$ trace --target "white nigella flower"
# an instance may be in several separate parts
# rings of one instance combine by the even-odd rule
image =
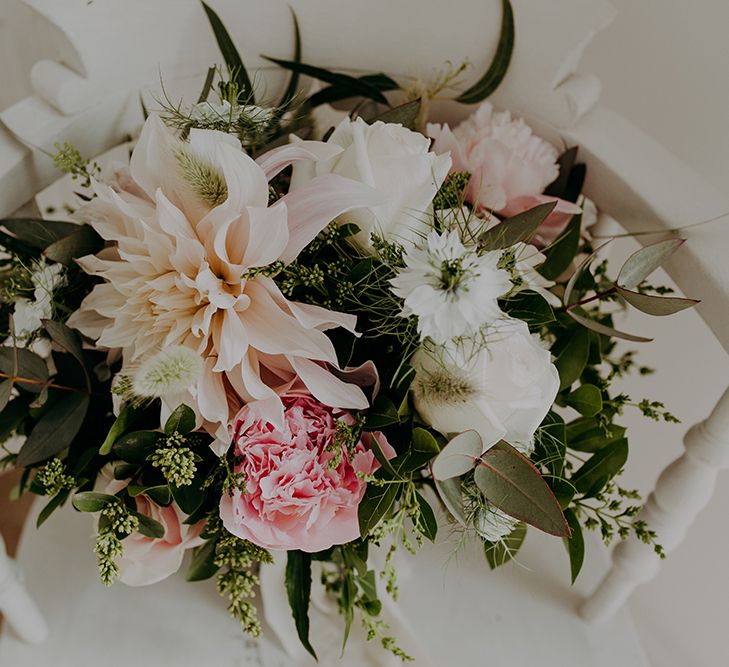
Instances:
[[[475,528],[479,535],[484,539],[491,542],[497,542],[501,540],[512,532],[519,522],[495,507],[489,506],[480,510],[474,520],[475,524]]]
[[[162,397],[183,392],[196,384],[203,371],[203,361],[199,354],[189,347],[177,345],[164,349],[143,362],[135,374],[133,384],[133,390],[136,395],[147,397]]]
[[[509,273],[498,267],[500,252],[486,252],[479,255],[475,248],[467,248],[461,241],[457,231],[450,231],[441,235],[434,231],[428,235],[425,243],[411,248],[404,256],[405,266],[391,282],[393,293],[404,299],[403,316],[418,316],[418,329],[423,339],[427,337],[438,343],[445,343],[455,338],[468,335],[504,316],[496,300],[512,288]]]
[[[562,303],[559,298],[548,289],[553,286],[554,282],[545,278],[536,270],[547,258],[539,249],[532,245],[523,243],[517,243],[507,251],[513,253],[514,262],[512,268],[512,272],[515,279],[515,287],[514,292],[525,290],[531,290],[540,294],[553,306],[558,306]]]
[[[33,299],[21,298],[17,299],[14,309],[13,322],[16,337],[20,339],[26,339],[41,327],[41,320],[51,318],[53,313],[52,308],[52,297],[55,290],[62,285],[65,279],[63,275],[63,267],[58,264],[48,265],[44,262],[40,262],[30,277],[34,288]]]

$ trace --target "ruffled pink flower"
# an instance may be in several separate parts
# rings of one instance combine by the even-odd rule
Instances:
[[[182,523],[188,518],[174,502],[167,506],[158,505],[143,493],[135,497],[138,512],[155,520],[165,528],[165,535],[161,538],[151,538],[135,532],[123,540],[123,554],[117,561],[119,568],[119,580],[130,586],[140,586],[152,584],[162,580],[178,571],[182,563],[186,551],[202,544],[204,540],[199,536],[206,522],[202,521],[192,526]],[[117,480],[112,478],[110,467],[102,470],[96,486],[102,492],[114,495],[127,486],[130,480]]]
[[[370,438],[376,438],[388,458],[396,454],[381,433],[365,433],[351,450],[342,444],[338,424],[351,425],[355,420],[349,412],[327,407],[306,393],[292,393],[282,397],[285,410],[284,429],[275,429],[264,406],[248,403],[235,418],[235,453],[245,458],[235,471],[245,474],[245,491],[235,489],[220,500],[220,515],[227,530],[264,548],[316,552],[359,538],[358,507],[367,486],[361,477],[376,471],[378,464],[370,447]]]
[[[228,442],[227,425],[241,404],[230,405],[228,399],[232,393],[243,401],[278,400],[277,386],[298,377],[320,401],[354,410],[368,407],[360,388],[337,379],[327,368],[338,363],[334,347],[324,331],[338,326],[354,331],[357,317],[287,300],[265,267],[293,261],[305,246],[333,219],[352,208],[380,204],[383,196],[367,186],[337,175],[325,174],[270,205],[268,180],[296,160],[332,159],[342,148],[311,140],[275,149],[254,161],[242,149],[238,139],[217,131],[192,129],[187,143],[177,139],[156,116],[149,116],[132,156],[129,174],[113,188],[95,182],[97,197],[79,211],[79,216],[115,246],[78,262],[89,273],[103,278],[69,322],[103,347],[123,349],[125,366],[171,345],[184,345],[197,351],[205,361],[201,378],[183,395],[164,397],[169,410],[184,402],[195,409],[202,423],[222,441]]]
[[[530,127],[521,119],[512,119],[510,112],[494,112],[491,103],[485,102],[479,106],[475,113],[452,130],[448,125],[427,124],[427,133],[434,141],[432,151],[441,154],[450,151],[452,162],[451,172],[467,172],[472,175],[465,194],[467,200],[479,209],[492,211],[504,217],[509,217],[544,202],[557,200],[557,207],[543,225],[549,230],[562,229],[572,215],[580,212],[580,208],[569,202],[542,194],[544,190],[559,174],[557,149],[546,141],[534,135]]]

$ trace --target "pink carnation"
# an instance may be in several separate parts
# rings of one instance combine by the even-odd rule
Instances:
[[[130,535],[123,540],[123,553],[118,562],[120,572],[118,579],[129,586],[140,586],[152,584],[162,580],[178,571],[182,563],[186,550],[202,545],[203,540],[200,536],[205,521],[199,522],[193,526],[183,524],[187,517],[174,502],[167,506],[158,505],[145,494],[141,494],[135,497],[137,511],[161,524],[165,530],[164,536],[160,538],[147,537],[138,532]],[[130,480],[113,480],[111,467],[102,470],[97,481],[97,489],[109,494],[114,495],[127,486]]]
[[[440,154],[450,151],[452,162],[451,172],[467,172],[472,175],[465,194],[467,200],[479,209],[492,211],[504,217],[509,217],[542,203],[556,200],[541,193],[559,174],[557,149],[546,141],[534,135],[530,127],[521,119],[512,119],[510,112],[494,112],[491,104],[485,101],[475,113],[452,130],[448,125],[428,124],[427,134],[434,139],[432,150]],[[580,212],[580,208],[569,202],[557,199],[557,206],[543,226],[552,232],[557,228],[559,233],[571,216]]]
[[[349,412],[325,406],[307,393],[292,393],[282,396],[285,413],[283,429],[277,431],[255,403],[247,404],[237,415],[234,422],[235,453],[245,458],[235,471],[245,474],[245,491],[235,489],[221,498],[220,515],[228,531],[265,548],[283,550],[322,551],[334,545],[347,543],[359,537],[358,507],[367,485],[360,477],[373,473],[379,466],[369,446],[371,436],[376,438],[388,457],[396,454],[382,434],[364,434],[351,451],[339,442],[338,422],[351,426],[355,420]]]

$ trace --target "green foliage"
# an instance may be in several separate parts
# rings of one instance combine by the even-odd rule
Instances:
[[[56,152],[53,156],[53,161],[56,168],[64,173],[69,174],[75,180],[79,180],[81,186],[86,188],[90,187],[92,180],[99,178],[101,170],[98,164],[83,158],[76,147],[65,142],[62,144],[55,143]]]
[[[484,550],[486,558],[490,568],[494,569],[505,564],[514,558],[522,545],[527,533],[527,526],[520,522],[511,533],[500,540],[501,541],[493,542],[484,541]]]
[[[311,588],[311,555],[300,551],[289,551],[287,555],[286,578],[286,587],[288,599],[299,638],[302,644],[313,657],[317,659],[316,653],[309,640],[309,618],[308,613]]]

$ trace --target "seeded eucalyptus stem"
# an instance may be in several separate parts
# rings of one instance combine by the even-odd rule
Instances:
[[[606,290],[598,292],[594,295],[590,297],[583,299],[569,305],[563,306],[562,310],[566,312],[595,301],[599,300],[616,292],[616,288],[614,286]]]
[[[78,388],[70,387],[53,383],[49,383],[41,380],[35,380],[14,375],[3,373],[0,372],[0,378],[7,379],[17,383],[26,384],[41,385],[45,387],[87,394],[86,390]]]

